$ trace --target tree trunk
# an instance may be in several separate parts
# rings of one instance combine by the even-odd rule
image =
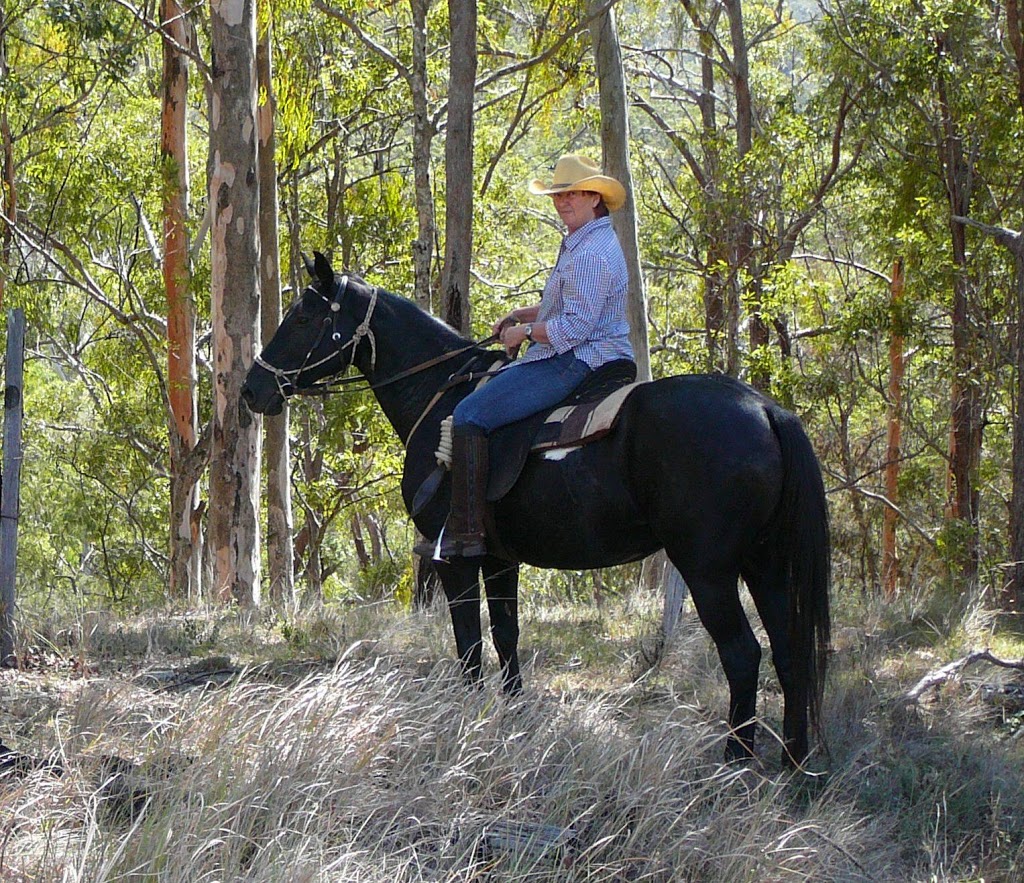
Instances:
[[[739,326],[740,302],[732,243],[735,233],[734,213],[727,203],[727,188],[723,179],[722,144],[717,111],[716,72],[720,64],[717,29],[724,8],[720,3],[703,0],[680,0],[697,36],[701,74],[701,88],[696,100],[700,116],[700,157],[691,151],[687,142],[648,104],[642,102],[641,107],[654,118],[660,129],[678,149],[702,194],[697,210],[698,223],[694,232],[696,250],[705,250],[706,256],[701,271],[702,299],[704,310],[706,370],[738,376],[740,367]]]
[[[435,221],[430,168],[431,143],[436,132],[429,116],[427,93],[427,56],[428,52],[426,19],[431,0],[410,0],[413,21],[412,38],[412,60],[410,72],[413,113],[413,140],[412,155],[417,226],[417,237],[412,243],[414,278],[414,297],[419,307],[429,311],[431,307],[431,269],[435,232]]]
[[[302,215],[299,197],[299,174],[294,170],[288,174],[287,181],[285,203],[285,215],[287,223],[288,258],[288,282],[296,295],[302,290],[303,284],[307,277],[302,250],[302,228],[301,219]]]
[[[353,511],[349,518],[349,524],[353,542],[353,546],[360,570],[365,570],[371,564],[371,559],[367,551],[365,539],[362,525],[362,521],[359,514]]]
[[[433,196],[431,186],[431,144],[437,130],[430,118],[427,93],[428,83],[427,67],[428,41],[426,20],[431,0],[410,0],[413,23],[410,82],[413,110],[413,141],[412,154],[415,202],[417,218],[417,237],[412,244],[415,301],[421,308],[433,312],[432,295],[432,270],[436,224]],[[414,555],[413,565],[415,577],[413,603],[416,608],[429,608],[440,586],[431,562]],[[417,532],[417,542],[423,542],[426,538]]]
[[[613,223],[624,252],[629,272],[628,313],[631,342],[636,360],[638,380],[649,380],[651,376],[648,336],[646,295],[640,260],[637,227],[637,216],[629,157],[629,127],[626,89],[619,41],[613,11],[609,10],[592,20],[590,28],[599,83],[601,116],[601,138],[605,172],[622,183],[626,191],[626,201],[622,209],[613,214]]]
[[[385,539],[381,525],[381,522],[376,513],[372,512],[366,515],[367,528],[370,540],[370,553],[374,562],[378,562],[382,560],[384,553],[384,547]]]
[[[1014,264],[1015,268],[1014,309],[1016,322],[1015,355],[1016,386],[1015,407],[1013,417],[1012,484],[1010,515],[1010,573],[1001,597],[1002,605],[1007,611],[1018,613],[1024,610],[1024,233],[1017,233],[1013,241]]]
[[[866,593],[869,586],[872,592],[878,589],[880,581],[877,557],[873,542],[873,531],[866,509],[864,498],[855,492],[850,499],[854,522],[856,526],[856,542],[859,547],[860,581]],[[838,455],[842,468],[843,484],[852,487],[856,485],[858,473],[857,461],[851,443],[851,417],[855,410],[855,395],[854,400],[846,405],[837,399],[838,413],[835,420]]]
[[[702,208],[704,215],[704,235],[707,241],[707,255],[703,278],[703,296],[708,366],[711,371],[719,371],[735,377],[739,372],[739,300],[728,276],[721,268],[729,266],[728,238],[722,235],[727,226],[721,177],[721,160],[716,108],[715,81],[716,62],[713,56],[715,49],[714,20],[707,22],[693,11],[691,16],[697,29],[700,51],[702,86],[698,104],[701,114],[702,153],[704,158],[705,198]],[[717,17],[719,8],[716,4],[713,15]]]
[[[6,280],[11,271],[12,242],[13,238],[12,226],[17,221],[17,193],[15,182],[13,143],[7,111],[7,100],[0,102],[0,149],[2,149],[2,171],[0,211],[4,220],[3,229],[0,235],[0,309],[4,305]],[[8,68],[6,49],[6,36],[8,24],[5,2],[0,0],[0,82],[7,82]]]
[[[1005,0],[1007,26],[1006,30],[1011,46],[1015,62],[1017,77],[1017,95],[1020,108],[1024,113],[1024,33],[1024,9],[1018,0]]]
[[[192,294],[187,224],[189,193],[189,176],[187,146],[187,109],[189,62],[185,52],[191,45],[191,29],[179,0],[160,0],[160,15],[163,49],[163,81],[161,127],[161,158],[163,166],[163,280],[167,304],[168,365],[167,383],[170,412],[170,560],[169,593],[173,599],[196,603],[202,598],[202,533],[193,531],[193,521],[200,504],[198,482],[203,470],[190,463],[197,445],[197,373],[195,352],[196,308]]]
[[[213,216],[211,232],[211,305],[213,332],[214,407],[210,489],[210,540],[213,545],[215,590],[221,599],[233,598],[245,609],[260,604],[259,480],[261,444],[260,422],[240,399],[240,387],[260,345],[259,249],[255,49],[256,45],[255,0],[211,0],[212,81],[211,85],[209,187]]]
[[[309,499],[299,494],[302,513],[302,525],[295,539],[294,554],[296,562],[302,562],[302,571],[305,583],[301,593],[301,603],[303,608],[323,602],[322,572],[320,546],[324,530],[320,513]],[[324,454],[314,443],[315,431],[312,409],[303,409],[300,413],[298,429],[299,443],[296,450],[297,467],[308,487],[322,478]]]
[[[1002,603],[1007,610],[1018,613],[1024,609],[1024,234],[1011,232],[1011,236],[1004,244],[1012,247],[1014,255],[1015,277],[1015,306],[1016,329],[1015,350],[1016,394],[1013,418],[1012,486],[1010,520],[1011,558],[1010,575],[1002,595]],[[1017,0],[1006,0],[1007,30],[1014,56],[1017,78],[1017,93],[1020,110],[1024,115],[1024,27],[1024,9]]]
[[[886,497],[890,505],[886,506],[883,513],[882,550],[883,585],[886,597],[891,600],[895,598],[898,590],[898,552],[896,543],[897,507],[899,503],[899,489],[902,386],[904,372],[903,341],[901,310],[904,289],[904,270],[902,258],[894,263],[891,285],[890,371],[889,385],[887,452],[885,470]]]
[[[259,211],[261,319],[263,339],[269,340],[279,325],[282,317],[275,123],[276,104],[272,75],[272,21],[269,21],[257,44],[256,55],[258,89],[264,100],[257,110],[258,127]],[[293,520],[291,494],[288,408],[279,415],[263,417],[267,496],[267,555],[269,594],[272,603],[279,609],[294,606]]]
[[[442,288],[444,293],[444,319],[453,327],[467,335],[471,329],[469,288],[473,241],[472,220],[474,187],[473,150],[473,112],[477,63],[477,13],[475,0],[448,0],[451,35],[451,58],[447,130],[445,143],[446,177],[445,257]]]
[[[956,538],[961,547],[958,557],[959,574],[968,589],[976,584],[979,564],[978,511],[979,502],[977,482],[982,440],[982,407],[975,357],[974,333],[971,326],[970,305],[971,285],[965,227],[956,217],[969,217],[973,171],[964,156],[961,135],[948,98],[944,79],[940,71],[937,85],[943,137],[939,146],[939,165],[945,180],[951,213],[950,230],[954,268],[952,318],[953,356],[953,379],[951,385],[951,409],[948,517],[962,526]],[[937,51],[944,52],[949,47],[940,39]]]
[[[297,553],[305,555],[305,564],[303,570],[305,581],[301,602],[303,608],[314,607],[324,601],[323,582],[323,571],[321,557],[321,545],[323,537],[323,527],[315,510],[308,506],[303,506],[304,516],[304,524],[297,539]]]
[[[1007,580],[1001,592],[1001,603],[1008,612],[1019,612],[1024,604],[1024,408],[1022,404],[1024,400],[1024,233],[1001,227],[993,227],[963,216],[953,215],[953,222],[973,227],[993,237],[996,243],[1011,251],[1014,264],[1014,293],[1011,313],[1016,327],[1014,342],[1014,367],[1016,374],[1013,410],[1013,433],[1011,463],[1012,485],[1009,515],[1010,557]]]
[[[600,92],[602,152],[605,172],[622,183],[626,191],[626,201],[622,208],[611,217],[625,256],[629,274],[628,314],[631,341],[637,365],[637,375],[640,380],[651,380],[647,317],[646,294],[639,252],[637,213],[629,157],[629,128],[627,95],[619,40],[613,11],[609,10],[591,20],[590,28]],[[667,599],[663,621],[663,629],[668,636],[674,629],[677,618],[674,614],[677,586],[686,586],[663,552],[652,558],[658,564],[650,570],[662,576]]]
[[[743,303],[744,273],[749,279],[749,290],[745,299],[749,305],[749,344],[752,355],[769,343],[768,329],[760,311],[761,303],[758,271],[752,264],[754,257],[753,239],[754,234],[750,218],[749,196],[744,186],[741,191],[733,225],[732,239],[734,254],[732,265],[737,304]],[[730,72],[735,98],[737,167],[740,181],[745,180],[744,167],[752,146],[753,120],[753,107],[750,86],[748,47],[746,43],[741,0],[725,0],[724,4],[729,21],[732,58]],[[762,364],[756,363],[750,374],[751,384],[760,389],[766,389],[770,379]]]
[[[15,627],[18,526],[20,507],[20,475],[23,456],[22,432],[24,396],[23,392],[25,328],[25,316],[21,309],[13,309],[8,314],[4,388],[3,452],[0,488],[0,667],[11,668],[17,665],[15,646]]]

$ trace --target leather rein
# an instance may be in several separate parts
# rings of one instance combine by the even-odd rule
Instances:
[[[376,364],[376,341],[369,324],[380,293],[376,286],[371,287],[370,298],[365,316],[349,340],[324,357],[311,362],[313,354],[321,344],[329,326],[333,326],[331,337],[335,343],[340,342],[342,336],[337,328],[342,299],[348,287],[349,277],[343,274],[332,299],[327,297],[314,286],[309,286],[328,304],[330,312],[324,319],[319,333],[298,369],[281,369],[266,361],[260,353],[254,362],[274,376],[280,393],[284,398],[288,398],[287,386],[293,395],[324,396],[337,392],[375,390],[402,380],[459,356],[471,350],[497,341],[500,335],[494,334],[482,340],[440,355],[375,383],[369,383],[357,389],[349,390],[333,388],[363,381],[364,377],[335,377],[300,388],[297,383],[303,373],[318,367],[337,357],[342,357],[346,349],[351,348],[348,364],[339,368],[337,373],[341,373],[352,366],[357,345],[366,336],[371,345],[371,369]],[[450,376],[444,388],[449,388],[455,381],[475,379],[472,374],[461,377],[457,371]]]

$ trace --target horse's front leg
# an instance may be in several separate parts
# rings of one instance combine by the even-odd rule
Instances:
[[[501,665],[504,691],[509,694],[518,694],[523,689],[518,657],[519,626],[518,621],[518,588],[519,568],[518,564],[488,556],[483,563],[484,582],[490,618],[491,637]]]
[[[480,603],[479,564],[456,558],[448,562],[434,562],[445,592],[452,621],[457,651],[467,682],[476,683],[482,678],[482,636]]]

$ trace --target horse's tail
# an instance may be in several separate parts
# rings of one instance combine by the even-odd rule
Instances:
[[[780,408],[769,408],[768,416],[781,448],[784,474],[781,500],[776,515],[776,536],[789,598],[789,629],[794,674],[802,706],[807,709],[810,722],[821,742],[821,707],[830,641],[830,605],[831,553],[829,519],[821,469],[808,437],[796,416]]]

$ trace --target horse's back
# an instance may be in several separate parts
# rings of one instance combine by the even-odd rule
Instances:
[[[638,387],[623,409],[620,426],[634,498],[640,501],[652,526],[668,548],[675,536],[699,540],[686,545],[709,563],[716,557],[714,548],[734,563],[737,549],[750,547],[766,531],[779,502],[783,478],[782,452],[769,415],[782,410],[765,396],[745,384],[723,375],[680,375]]]
[[[735,424],[742,421],[745,416],[757,418],[766,408],[777,407],[770,399],[749,385],[727,375],[713,374],[681,374],[667,377],[639,385],[630,398],[633,406],[654,414],[669,418],[676,416],[684,418],[691,423],[719,423]]]
[[[748,385],[724,375],[678,375],[638,386],[624,406],[620,418],[620,426],[631,441],[635,454],[648,450],[674,462],[682,449],[689,457],[718,472],[733,472],[772,466],[778,462],[778,446],[768,414],[773,410],[781,410],[771,400]]]
[[[718,375],[682,375],[639,385],[625,401],[614,430],[602,439],[565,454],[561,459],[533,458],[509,496],[497,507],[507,548],[518,551],[525,561],[538,565],[577,568],[603,566],[636,559],[686,537],[687,546],[708,560],[720,556],[736,565],[738,549],[752,545],[766,526],[779,500],[782,467],[780,451],[767,414],[773,403],[743,383]]]

